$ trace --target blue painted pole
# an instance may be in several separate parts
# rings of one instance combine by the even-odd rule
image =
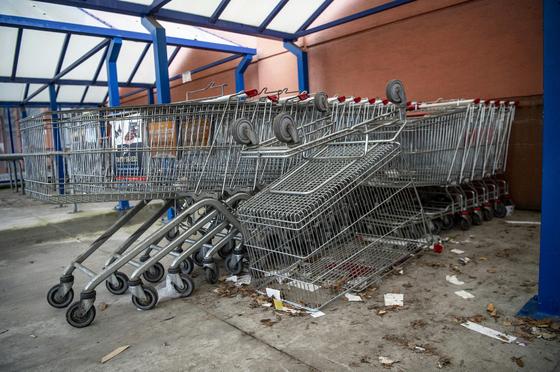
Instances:
[[[168,68],[167,47],[165,30],[152,16],[142,17],[142,24],[150,33],[152,37],[154,55],[155,67],[156,83],[158,103],[161,104],[166,104],[171,102],[170,91],[170,86]]]
[[[122,46],[122,38],[113,38],[110,43],[105,61],[107,72],[108,85],[109,105],[111,107],[116,107],[120,106],[120,101],[117,68],[117,61],[120,50]],[[128,200],[119,200],[115,209],[121,211],[127,210],[131,208],[130,204]],[[103,139],[105,136],[105,129],[102,122],[101,129],[101,135]]]
[[[245,90],[244,74],[246,70],[250,64],[252,59],[252,55],[244,55],[242,59],[236,68],[235,73],[235,80],[236,92],[240,92]]]
[[[154,95],[152,87],[147,89],[148,103],[149,105],[153,105],[155,101],[154,100]]]
[[[301,50],[298,46],[293,43],[289,41],[284,41],[284,48],[296,56],[297,60],[298,86],[298,90],[301,92],[305,91],[309,93],[308,61],[307,52]]]
[[[13,136],[13,130],[11,118],[11,108],[7,107],[9,108],[6,108],[7,118],[8,124],[9,134],[11,149],[11,153],[15,153],[14,139]]]
[[[560,207],[560,198],[558,198],[558,190],[560,186],[560,127],[560,113],[557,109],[557,103],[560,98],[560,38],[560,2],[556,0],[543,0],[544,38],[544,111],[543,134],[542,173],[541,232],[540,245],[539,284],[538,295],[532,298],[520,311],[517,315],[526,316],[538,319],[553,317],[560,317],[560,291],[559,287],[560,279],[560,248],[557,244],[560,240],[560,224],[558,220],[558,211]]]
[[[49,101],[51,114],[53,139],[55,151],[62,152],[62,148],[58,118],[56,112],[58,108],[56,100],[56,89],[54,84],[49,84],[48,88],[49,90]],[[64,164],[62,154],[55,155],[55,160],[57,171],[59,190],[59,194],[64,194]]]

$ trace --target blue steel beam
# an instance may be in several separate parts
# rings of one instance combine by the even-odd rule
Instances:
[[[394,0],[376,7],[372,8],[341,18],[337,20],[320,25],[312,28],[299,31],[296,34],[296,38],[297,38],[328,29],[334,27],[362,18],[378,13],[415,1],[416,0]]]
[[[558,47],[560,43],[560,2],[556,0],[543,0],[544,57],[543,61],[544,108],[542,159],[542,191],[540,244],[539,285],[538,294],[529,301],[519,312],[517,316],[526,316],[538,319],[555,317],[560,319],[560,292],[558,288],[560,281],[560,249],[558,243],[560,239],[560,231],[558,219],[558,208],[560,208],[560,200],[557,194],[560,187],[560,127],[560,112],[555,108],[560,97],[560,51]]]
[[[259,26],[258,28],[258,32],[263,32],[270,23],[278,14],[282,9],[288,2],[290,0],[282,0],[278,2],[278,3],[272,11],[263,21]]]
[[[153,90],[154,89],[150,88],[145,91],[147,91],[148,103],[149,105],[153,105],[155,103],[154,98]]]
[[[58,111],[58,106],[56,100],[56,92],[54,84],[48,84],[49,94],[49,106],[51,113],[52,129],[53,139],[55,151],[62,152],[62,147],[59,127],[58,116],[55,111]],[[58,154],[55,158],[57,168],[58,184],[59,194],[64,194],[64,166],[63,159],[62,155]]]
[[[75,102],[57,102],[57,105],[61,107],[99,107],[99,102],[87,102],[83,103]],[[45,107],[50,108],[50,101],[41,101],[39,102],[31,102],[25,103],[24,107]],[[0,107],[22,107],[22,101],[0,101]]]
[[[252,55],[245,55],[239,63],[235,70],[235,82],[236,92],[240,92],[245,90],[244,74],[246,70],[250,64],[252,59]]]
[[[177,46],[173,51],[169,57],[168,63],[168,67],[170,66],[176,57],[179,52],[181,48],[182,47]]]
[[[21,47],[21,43],[23,31],[23,29],[19,27],[16,40],[16,44],[13,58],[13,62],[11,76],[12,81],[16,76],[17,69],[18,65],[19,57]]]
[[[60,73],[64,60],[69,43],[71,35],[72,34],[67,33],[64,40],[59,57],[55,71],[55,75],[59,73]]]
[[[323,12],[332,2],[334,0],[325,0],[311,15],[300,27],[297,32],[300,32],[306,30]]]
[[[60,78],[78,66],[86,60],[95,54],[100,50],[105,47],[109,40],[104,40],[89,51],[77,60],[51,79],[50,84],[56,83]],[[49,86],[45,84],[24,100],[23,103],[25,103],[37,95]]]
[[[48,78],[17,77],[15,79],[5,76],[0,76],[0,83],[12,82],[13,83],[47,84],[53,82],[53,80]],[[107,86],[107,82],[98,81],[94,82],[90,80],[64,79],[58,79],[54,82],[61,85],[70,85],[79,86],[86,85],[97,86]],[[152,84],[146,83],[137,83],[131,82],[130,84],[125,82],[120,82],[118,86],[123,87],[146,88],[152,86]]]
[[[113,38],[118,37],[124,40],[128,40],[144,42],[152,42],[152,36],[145,33],[122,30],[117,29],[82,25],[60,22],[5,15],[0,14],[0,26],[13,27],[19,27],[27,29],[32,29],[76,34],[108,38]],[[256,54],[256,50],[252,48],[248,48],[236,45],[231,45],[172,37],[167,37],[167,44],[172,45],[205,50],[229,53]]]
[[[165,30],[152,16],[142,18],[142,24],[150,33],[152,37],[154,55],[156,84],[158,103],[161,104],[171,103],[167,53],[166,36]]]
[[[230,2],[230,0],[222,0],[211,16],[209,20],[209,21],[211,24],[215,24],[219,18]]]
[[[149,49],[150,45],[151,44],[146,44],[146,45],[138,59],[138,60],[133,69],[127,81],[127,85],[129,85],[132,81],[139,68],[145,57]]]
[[[118,38],[113,38],[110,43],[105,61],[107,72],[108,83],[109,105],[112,107],[120,106],[119,86],[118,83],[117,66],[116,62],[122,45],[122,39]]]
[[[305,91],[309,92],[308,62],[307,53],[299,48],[298,46],[293,43],[289,41],[285,41],[283,45],[288,51],[296,56],[297,60],[298,86],[298,90],[301,92]]]
[[[161,8],[171,1],[172,0],[154,0],[150,6],[149,4],[148,11],[147,15],[151,15],[158,12]]]
[[[30,85],[28,82],[25,87],[24,94],[24,99],[27,98],[27,97],[29,93]]]
[[[150,6],[130,2],[114,0],[90,0],[86,1],[80,0],[37,0],[37,1],[69,6],[86,8],[141,17],[149,14],[156,15],[158,20],[168,21],[170,22],[221,30],[261,37],[276,39],[295,39],[294,34],[279,31],[271,30],[258,31],[258,27],[229,21],[218,20],[214,23],[210,23],[210,17],[201,16],[163,8],[154,13],[150,13]]]
[[[8,125],[9,137],[10,139],[11,153],[16,153],[15,148],[13,134],[13,129],[12,125],[10,108],[6,108],[7,117]]]

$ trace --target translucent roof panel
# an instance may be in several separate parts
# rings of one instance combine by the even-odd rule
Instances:
[[[14,55],[16,44],[17,35],[18,31],[14,28],[0,27],[0,76],[10,76],[12,71]]]
[[[146,43],[123,40],[121,48],[118,56],[117,63],[117,74],[119,82],[127,82],[140,56],[146,45]],[[97,81],[107,81],[107,73],[105,68],[102,68],[99,76]]]
[[[62,71],[76,61],[105,39],[102,38],[80,35],[72,35],[62,64]],[[63,79],[92,80],[96,70],[101,62],[105,49],[102,49],[69,72],[63,76]]]
[[[280,0],[260,0],[256,1],[252,0],[231,0],[218,19],[256,26],[260,25],[273,10]]]
[[[82,96],[86,86],[61,85],[57,97],[57,101],[62,102],[71,102],[75,103],[80,102]]]
[[[101,103],[104,99],[108,91],[107,87],[95,86],[89,86],[87,93],[85,97],[84,102],[90,103],[93,102],[97,102]]]
[[[177,11],[187,13],[203,16],[210,17],[214,12],[221,2],[221,0],[173,0],[164,6],[163,8]]]
[[[20,83],[0,83],[0,101],[18,101],[18,102],[23,100],[24,93],[26,84]]]
[[[295,33],[325,0],[290,0],[270,23],[266,28],[289,33]]]
[[[102,23],[76,7],[65,6],[27,0],[0,0],[0,13],[8,15],[39,19],[62,22],[73,23],[83,25],[101,27],[107,27]]]
[[[49,93],[49,89],[47,88],[43,90],[39,93],[39,94],[31,99],[30,102],[49,102],[50,100]],[[39,84],[30,84],[30,86],[28,94],[30,95],[32,94],[41,87],[43,86]]]
[[[146,83],[153,84],[155,80],[154,53],[152,44],[148,50],[132,81],[136,83]],[[171,46],[167,46],[167,51],[168,59],[175,48],[176,47]]]
[[[151,5],[153,2],[153,0],[122,0],[125,2],[134,3],[144,5]]]
[[[49,32],[25,29],[23,33],[17,71],[17,77],[54,77],[56,68],[65,35],[60,33]]]
[[[173,37],[217,43],[221,44],[232,45],[237,45],[237,44],[206,31],[198,27],[191,26],[187,25],[163,21],[158,21],[166,30],[166,35],[169,37]]]

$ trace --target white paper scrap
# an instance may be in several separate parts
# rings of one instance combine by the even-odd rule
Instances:
[[[506,220],[505,222],[509,224],[519,224],[536,225],[541,225],[541,222],[537,221],[522,221]]]
[[[272,297],[278,300],[282,300],[280,290],[275,289],[271,288],[266,288],[266,293],[268,297]]]
[[[454,253],[459,254],[459,255],[464,253],[464,251],[459,249],[451,249],[450,252]]]
[[[403,306],[404,304],[404,294],[388,293],[384,295],[384,300],[385,306]]]
[[[446,281],[447,281],[453,284],[458,285],[462,285],[465,283],[461,281],[455,276],[457,275],[446,275]]]
[[[460,291],[453,292],[457,295],[465,299],[467,299],[474,298],[475,296],[468,292],[464,290],[460,290]]]
[[[192,81],[192,75],[191,71],[186,71],[182,73],[182,82],[185,83]]]
[[[311,312],[307,312],[313,317],[316,318],[326,315],[324,312],[320,311],[309,311]]]
[[[351,293],[346,293],[345,296],[349,302],[362,302],[363,300],[359,295],[349,294]]]
[[[227,282],[230,282],[237,283],[238,278],[237,275],[233,275],[228,277],[224,280]]]
[[[513,205],[509,205],[507,206],[506,207],[506,216],[509,216],[513,214],[515,207]]]
[[[517,337],[505,334],[490,328],[481,325],[470,321],[460,324],[464,327],[474,331],[485,335],[503,342],[511,343],[517,339]]]

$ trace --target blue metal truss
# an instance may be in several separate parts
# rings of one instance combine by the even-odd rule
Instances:
[[[252,59],[252,55],[245,55],[239,63],[236,69],[235,70],[235,80],[236,92],[240,92],[245,90],[244,75],[245,72],[248,67],[249,66]]]
[[[293,43],[289,41],[285,41],[283,45],[288,51],[296,56],[297,60],[298,87],[299,92],[309,92],[309,85],[308,62],[307,53],[301,49]]]
[[[169,67],[167,55],[166,34],[165,30],[152,16],[142,18],[142,24],[151,34],[154,53],[155,72],[158,103],[163,104],[169,103],[171,102],[169,77],[168,68]]]

